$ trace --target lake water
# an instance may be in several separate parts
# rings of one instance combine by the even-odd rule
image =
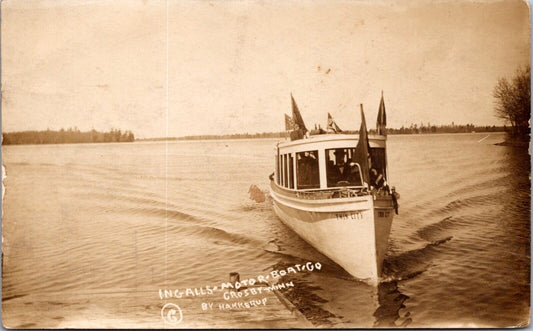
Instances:
[[[322,269],[290,275],[296,287],[286,291],[287,297],[318,327],[469,327],[502,327],[526,325],[529,320],[530,284],[530,160],[526,150],[494,145],[504,139],[503,134],[493,134],[484,139],[488,134],[423,135],[388,136],[389,181],[401,194],[399,215],[395,215],[384,265],[383,282],[376,288],[356,280],[307,244],[280,222],[273,212],[271,199],[259,203],[251,200],[248,191],[252,183],[268,193],[268,176],[273,170],[273,139],[253,140],[146,142],[111,144],[4,146],[2,152],[7,174],[3,221],[3,323],[10,327],[99,326],[98,318],[110,317],[114,327],[126,327],[147,316],[153,316],[152,327],[162,328],[158,289],[198,288],[227,281],[229,272],[238,271],[242,279],[268,274],[272,270],[310,261],[321,263]],[[126,305],[100,305],[111,292],[133,297]],[[80,322],[80,311],[93,318]]]

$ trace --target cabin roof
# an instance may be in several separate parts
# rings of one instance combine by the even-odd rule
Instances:
[[[300,139],[289,141],[280,141],[278,147],[281,149],[290,149],[291,151],[295,151],[299,150],[304,151],[312,149],[337,148],[342,146],[347,147],[355,147],[359,139],[359,134],[322,134],[318,135],[312,135],[307,138]],[[368,136],[370,147],[385,147],[386,136],[380,135],[369,135]]]

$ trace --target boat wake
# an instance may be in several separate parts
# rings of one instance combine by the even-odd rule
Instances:
[[[435,255],[439,252],[439,246],[451,240],[454,236],[450,236],[431,242],[421,248],[408,251],[395,256],[390,256],[386,257],[383,264],[383,268],[381,282],[399,281],[413,278],[427,270],[431,264],[431,261]]]
[[[253,246],[258,244],[258,242],[250,238],[234,233],[229,232],[219,228],[210,226],[201,226],[195,225],[187,228],[185,231],[196,235],[200,238],[207,238],[208,240],[212,240],[216,244],[221,244],[224,240],[228,245],[232,246],[236,244],[241,245],[246,245]]]
[[[177,220],[186,221],[189,223],[201,224],[205,224],[207,220],[184,212],[168,208],[160,207],[145,208],[131,208],[131,213],[133,214],[137,213],[141,213],[145,214],[149,216],[155,216],[167,218],[169,220]]]
[[[152,216],[156,216],[169,220],[165,224],[165,230],[169,233],[180,233],[189,236],[193,236],[214,242],[216,244],[226,243],[229,245],[245,245],[253,247],[261,244],[262,242],[247,236],[231,232],[214,225],[216,223],[206,218],[195,216],[191,214],[176,210],[154,207],[152,208],[137,208],[131,213],[140,213]],[[154,223],[150,225],[142,225],[149,228],[153,228],[152,231],[159,231]],[[150,229],[145,229],[145,233],[150,233]]]
[[[423,227],[419,229],[416,233],[418,237],[427,241],[433,241],[433,238],[437,237],[438,234],[450,228],[455,222],[453,216],[448,216],[437,222]]]

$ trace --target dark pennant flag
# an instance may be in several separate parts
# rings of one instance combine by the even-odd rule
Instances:
[[[296,126],[297,126],[296,129],[303,130],[302,134],[304,134],[308,131],[305,125],[302,117],[294,99],[291,93],[292,109],[292,118]]]
[[[359,164],[361,168],[362,173],[363,181],[369,185],[369,156],[370,158],[369,149],[369,143],[365,117],[364,115],[363,106],[361,103],[361,124],[359,132],[359,139],[358,143],[356,147],[355,156],[355,162]]]
[[[383,96],[383,92],[382,90],[381,100],[380,102],[376,126],[378,135],[386,135],[386,114],[384,100]]]

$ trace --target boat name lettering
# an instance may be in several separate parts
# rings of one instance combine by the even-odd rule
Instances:
[[[360,212],[351,212],[349,213],[335,213],[337,220],[359,220],[363,219],[363,214]]]

